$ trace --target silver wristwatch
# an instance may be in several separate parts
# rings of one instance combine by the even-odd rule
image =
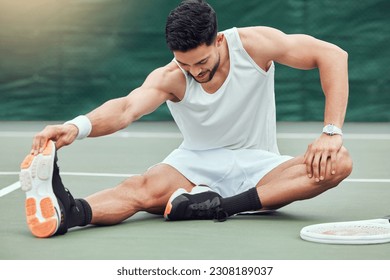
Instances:
[[[324,133],[330,136],[337,135],[343,135],[342,130],[333,124],[330,124],[326,125],[323,129],[323,133]]]

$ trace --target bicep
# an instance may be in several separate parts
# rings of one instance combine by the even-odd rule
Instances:
[[[328,58],[336,52],[340,50],[338,47],[332,44],[315,38],[309,35],[301,34],[286,34],[279,30],[268,27],[254,27],[245,31],[246,35],[244,41],[244,46],[256,62],[265,64],[272,61],[295,68],[306,70],[318,67],[320,61],[324,58]]]
[[[326,53],[331,45],[323,41],[317,39],[308,35],[298,34],[293,34],[291,35],[284,35],[281,39],[281,47],[276,51],[275,56],[275,61],[282,64],[295,68],[305,70],[312,69],[318,67],[319,61]]]
[[[171,85],[176,83],[172,82],[168,72],[163,68],[159,68],[161,69],[157,69],[151,73],[140,87],[132,91],[129,95],[125,97],[126,101],[126,111],[128,116],[134,120],[136,120],[140,118],[144,115],[148,114],[154,111],[162,104],[168,100],[172,100],[175,96],[172,94],[173,90]]]
[[[134,121],[140,118],[144,115],[148,114],[154,111],[162,104],[170,98],[170,94],[167,93],[157,88],[153,87],[149,87],[141,86],[133,91],[125,97],[126,103],[125,109],[126,111],[126,115]]]

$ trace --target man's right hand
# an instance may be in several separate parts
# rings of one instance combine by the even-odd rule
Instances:
[[[48,140],[54,141],[57,149],[59,149],[64,146],[68,145],[74,142],[78,134],[78,129],[75,125],[71,124],[67,124],[65,125],[50,125],[46,126],[43,130],[35,135],[33,139],[31,154],[36,155],[42,152],[46,146]]]

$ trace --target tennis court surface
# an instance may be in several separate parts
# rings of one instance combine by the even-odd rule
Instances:
[[[311,243],[300,239],[299,234],[302,227],[318,223],[379,218],[390,214],[390,127],[388,123],[346,123],[344,127],[344,144],[349,150],[354,161],[354,170],[350,177],[335,188],[314,199],[294,203],[270,214],[231,217],[227,222],[199,221],[167,222],[160,216],[143,213],[138,214],[119,225],[108,227],[89,227],[73,229],[66,235],[47,239],[39,239],[32,236],[26,225],[24,211],[24,193],[19,189],[10,192],[10,188],[18,179],[19,165],[29,151],[33,135],[44,127],[49,122],[0,122],[0,180],[1,184],[0,211],[1,230],[0,259],[5,260],[209,260],[390,260],[390,243],[374,245],[335,245]],[[58,152],[63,181],[75,197],[83,197],[102,189],[114,186],[129,175],[141,173],[150,166],[159,162],[173,149],[181,143],[181,136],[173,122],[139,122],[120,132],[110,136],[80,141],[62,149]],[[303,153],[308,145],[318,134],[322,127],[322,123],[299,123],[287,122],[278,124],[278,138],[281,154],[297,155]]]

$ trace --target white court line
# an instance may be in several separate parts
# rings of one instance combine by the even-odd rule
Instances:
[[[121,177],[126,178],[136,175],[134,174],[130,174],[110,173],[98,173],[78,172],[61,172],[61,177],[62,175],[69,176],[79,176],[100,177]],[[1,189],[0,190],[0,197],[2,197],[20,188],[21,186],[19,181],[16,182],[8,186]],[[19,172],[0,172],[0,176],[3,175],[3,176],[10,175],[19,175]]]
[[[0,190],[0,197],[2,197],[20,188],[21,186],[20,187],[20,182],[18,181]]]
[[[61,172],[61,177],[62,175],[69,176],[76,176],[99,177],[116,177],[125,178],[133,176],[138,174],[111,173],[105,173],[85,172]],[[342,181],[344,182],[363,183],[390,183],[390,179],[377,179],[359,178],[355,179],[349,178],[346,179]],[[15,182],[15,183],[1,189],[0,192],[0,197],[2,197],[20,188],[21,187],[19,182]],[[1,175],[5,176],[13,175],[19,175],[19,172],[0,172],[0,177]]]
[[[182,134],[179,132],[134,132],[120,131],[113,134],[105,136],[101,136],[104,137],[125,138],[173,138],[178,139],[182,138]],[[5,138],[10,137],[10,138],[14,137],[25,138],[31,138],[37,133],[35,132],[29,132],[7,131],[1,131],[0,133],[0,137],[4,137]]]
[[[178,139],[182,139],[182,134],[179,132],[134,132],[120,131],[113,134],[103,137],[126,138],[159,138]],[[390,140],[390,134],[384,134],[352,133],[345,133],[343,136],[344,139],[361,140]],[[315,139],[320,135],[317,133],[277,133],[277,139]],[[37,132],[27,132],[5,131],[0,131],[0,137],[9,137],[32,138]]]
[[[182,137],[181,132],[134,132],[120,131],[105,137],[128,138],[162,138],[181,139]],[[344,139],[353,139],[376,140],[390,140],[390,134],[356,134],[353,133],[349,134],[344,134]],[[78,176],[108,177],[129,177],[135,174],[125,174],[103,173],[68,172],[62,172],[61,175]],[[277,133],[277,139],[314,139],[318,137],[318,134],[314,133]],[[2,131],[0,133],[0,137],[11,137],[30,138],[34,136],[36,132],[3,131]],[[390,179],[346,179],[345,182],[367,183],[390,183]],[[21,187],[18,181],[0,190],[0,197],[1,197]],[[20,172],[0,172],[0,175],[18,175]]]
[[[88,172],[61,172],[61,175],[74,176],[80,176],[99,177],[129,177],[135,175],[135,174],[115,173],[106,173]],[[3,175],[3,176],[12,175],[19,175],[19,172],[0,172],[0,176]]]
[[[351,133],[344,133],[343,135],[343,139],[360,140],[390,140],[390,134],[373,134]],[[277,133],[277,138],[280,139],[315,139],[319,137],[319,133]]]

